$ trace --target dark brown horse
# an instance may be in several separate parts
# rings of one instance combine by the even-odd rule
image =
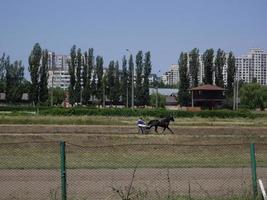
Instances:
[[[157,129],[158,127],[162,127],[163,129],[162,134],[166,129],[167,128],[173,135],[173,131],[169,128],[169,125],[170,121],[174,121],[174,118],[172,116],[168,116],[168,117],[158,120],[159,119],[152,120],[148,122],[149,129],[153,127],[153,126],[155,127],[155,131],[158,133]]]

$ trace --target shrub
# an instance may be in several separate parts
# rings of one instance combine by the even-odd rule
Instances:
[[[158,109],[150,109],[142,108],[144,109],[116,108],[104,108],[104,109],[92,107],[75,107],[71,108],[55,107],[39,107],[39,114],[44,115],[59,115],[63,116],[80,115],[86,115],[91,116],[95,115],[102,116],[131,116],[135,117],[144,116],[144,117],[149,116],[161,118],[166,116],[171,115],[176,118],[181,118],[185,117],[189,118],[193,117],[212,118],[216,117],[219,118],[234,118],[238,117],[245,118],[266,117],[267,115],[264,113],[259,113],[255,112],[253,113],[248,110],[241,110],[237,111],[227,110],[204,110],[199,112],[179,111],[175,111],[167,110],[162,108]],[[0,111],[9,111],[14,112],[27,111],[32,112],[36,111],[36,107],[16,106],[9,106],[5,107],[0,107]]]

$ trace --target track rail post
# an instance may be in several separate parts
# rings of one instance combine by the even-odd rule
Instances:
[[[255,149],[255,144],[253,143],[251,144],[250,145],[250,149],[251,165],[252,181],[253,196],[255,200],[257,197],[257,181],[256,168],[256,164]]]
[[[60,154],[61,160],[60,164],[61,166],[61,194],[62,200],[67,200],[67,191],[66,184],[67,186],[66,175],[66,164],[65,147],[65,143],[64,141],[60,141]]]

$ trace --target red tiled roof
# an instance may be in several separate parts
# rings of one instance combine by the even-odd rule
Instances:
[[[216,86],[217,85],[205,84],[207,85],[203,85],[193,88],[189,89],[192,91],[193,89],[193,91],[206,90],[218,91],[222,91],[226,89]]]

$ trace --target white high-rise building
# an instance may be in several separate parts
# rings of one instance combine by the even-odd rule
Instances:
[[[67,89],[69,87],[70,81],[70,77],[68,69],[69,69],[68,62],[70,58],[70,56],[64,55],[57,55],[53,52],[49,52],[48,61],[48,69],[49,67],[48,76],[48,85],[49,89],[51,87],[56,88],[54,87],[59,87],[63,89]]]
[[[179,65],[171,65],[170,70],[163,74],[162,79],[162,80],[164,83],[165,84],[172,85],[176,84],[180,81],[179,72]],[[203,84],[205,74],[204,73],[204,68],[203,55],[201,52],[199,55],[199,63],[198,76],[198,80],[199,84]],[[225,64],[223,68],[223,78],[225,85],[227,81],[227,62],[228,54],[226,54],[226,60]],[[190,62],[189,53],[187,53],[188,57],[187,65],[188,69],[188,74],[189,72],[189,64]],[[215,72],[213,72],[213,84],[215,84]],[[192,83],[192,78],[189,74],[190,82],[191,85]],[[215,56],[217,55],[214,55],[214,59],[213,62],[215,62]]]
[[[267,85],[267,72],[266,74],[267,68],[267,53],[266,53],[262,50],[258,48],[252,48],[254,49],[250,49],[249,53],[246,55],[240,57],[236,57],[235,63],[237,79],[249,83],[255,78],[257,82],[263,85]]]
[[[162,75],[161,80],[162,80],[164,84],[169,85],[176,85],[179,81],[179,65],[175,64],[173,64],[170,66],[170,70],[166,72]]]

